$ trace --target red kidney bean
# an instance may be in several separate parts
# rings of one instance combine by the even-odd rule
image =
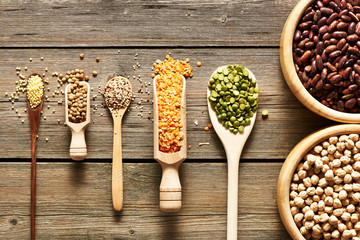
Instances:
[[[337,45],[338,41],[337,39],[333,38],[331,38],[330,41],[330,45]]]
[[[313,42],[307,42],[305,45],[305,49],[308,50],[312,49],[315,45],[315,43]]]
[[[332,32],[334,33],[332,34],[334,38],[339,39],[345,38],[347,37],[347,33],[344,31],[334,31],[336,32]],[[328,29],[328,28],[329,27],[325,28]]]
[[[330,16],[333,12],[333,10],[329,8],[323,7],[321,8],[320,9],[321,13],[326,16]]]
[[[325,46],[323,42],[319,42],[316,46],[316,53],[319,55],[321,55],[323,52],[325,48]]]
[[[345,70],[343,72],[343,77],[344,79],[348,79],[349,78],[352,71],[352,68],[350,67],[349,67],[345,68]]]
[[[343,31],[347,30],[350,24],[345,22],[338,22],[337,26],[337,30],[342,31]]]
[[[319,19],[318,24],[319,27],[321,27],[325,25],[326,25],[327,21],[327,19],[324,15],[323,17]]]
[[[345,102],[345,108],[350,109],[354,107],[356,103],[356,98],[352,98],[348,100]]]
[[[327,25],[329,25],[338,18],[338,13],[335,13],[331,14],[331,15],[327,20]]]
[[[336,29],[338,22],[337,20],[333,21],[332,21],[328,28],[328,29],[329,32],[333,32],[335,29],[336,31]]]
[[[340,50],[343,48],[346,43],[346,39],[344,38],[342,38],[342,39],[338,41],[337,45],[337,49]]]
[[[300,30],[296,30],[295,34],[294,39],[295,42],[299,42],[301,39],[301,31]]]
[[[341,11],[338,5],[334,2],[330,2],[329,5],[329,6],[334,12],[339,13]]]
[[[334,75],[334,76],[330,78],[330,83],[333,84],[337,83],[342,79],[340,75],[338,74]]]
[[[320,10],[316,10],[314,17],[314,19],[313,19],[316,23],[321,19],[322,15]]]
[[[359,38],[358,35],[354,34],[347,36],[346,39],[348,42],[354,42],[358,41]]]
[[[329,101],[334,98],[337,94],[335,91],[330,92],[326,97],[326,100]]]
[[[349,15],[352,20],[356,22],[359,22],[359,18],[352,12],[349,12]]]
[[[360,66],[358,64],[354,64],[353,67],[353,68],[357,74],[360,74]]]
[[[315,13],[315,11],[312,11],[310,12],[303,17],[302,21],[306,21],[304,22],[308,21],[312,21],[314,17]]]
[[[299,26],[299,29],[302,30],[309,29],[311,27],[312,23],[312,21],[308,21],[303,23],[302,22]]]
[[[356,25],[355,34],[360,35],[360,23],[359,21]]]
[[[356,23],[355,22],[351,22],[349,25],[348,30],[347,30],[349,35],[354,34],[356,29]]]
[[[338,64],[338,69],[342,69],[347,60],[347,57],[346,56],[342,56],[339,61]]]
[[[326,54],[330,54],[331,53],[337,49],[336,45],[329,45],[329,46],[325,48],[325,52]]]
[[[322,26],[319,28],[319,35],[322,36],[326,33],[328,32],[328,26],[326,25]]]
[[[328,32],[323,35],[323,39],[324,41],[329,40],[332,38],[332,35]]]
[[[347,22],[351,22],[352,18],[350,16],[346,15],[341,15],[341,17],[340,17],[343,21]]]
[[[339,50],[335,50],[337,51],[334,51],[331,53],[329,55],[330,58],[334,58],[340,56],[341,55],[341,51]],[[336,46],[335,47],[336,49]]]
[[[323,70],[323,61],[320,55],[317,55],[315,60],[317,68],[321,71]]]

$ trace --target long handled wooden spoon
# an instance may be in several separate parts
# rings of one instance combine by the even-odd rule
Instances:
[[[224,127],[218,119],[216,114],[208,99],[208,109],[211,121],[214,128],[224,147],[226,153],[228,165],[228,194],[227,205],[228,203],[227,212],[227,240],[237,240],[238,207],[238,176],[240,157],[244,146],[253,128],[255,121],[256,117],[256,113],[251,117],[251,121],[250,125],[246,126],[243,133],[234,134]],[[247,69],[250,77],[255,79],[255,77],[251,71]],[[207,98],[210,94],[209,88],[207,91]],[[223,68],[227,68],[224,65]]]
[[[110,106],[108,101],[106,95],[105,96],[106,103],[111,112],[113,120],[114,127],[113,144],[113,152],[112,175],[112,190],[113,208],[117,211],[121,211],[123,207],[123,178],[122,157],[122,150],[121,131],[122,119],[127,109],[130,102],[123,107],[118,109],[114,109]],[[110,81],[119,81],[128,85],[131,93],[132,89],[131,84],[128,79],[118,76],[109,80],[106,85],[105,90],[109,85]],[[125,96],[131,99],[132,95],[128,96]],[[116,91],[114,88],[110,91]]]
[[[69,113],[68,104],[68,91],[71,85],[72,84],[68,84],[65,89],[65,121],[71,130],[72,135],[70,147],[70,157],[74,160],[84,160],[87,155],[87,148],[85,138],[85,130],[87,126],[90,122],[90,86],[89,84],[85,82],[81,82],[81,84],[85,84],[87,88],[87,97],[86,102],[87,100],[86,113],[86,119],[84,122],[78,123],[71,122],[68,117],[68,111]]]
[[[156,76],[153,83],[154,89],[154,157],[156,161],[158,161],[162,168],[162,178],[160,186],[160,209],[165,212],[178,212],[181,208],[182,203],[181,201],[182,197],[181,191],[181,187],[178,170],[180,165],[186,158],[187,152],[186,129],[186,90],[185,92],[186,82],[184,77],[182,77],[183,81],[183,87],[181,101],[181,119],[183,136],[183,145],[179,151],[174,153],[164,153],[159,150],[159,133],[158,129],[159,125],[158,104],[157,97],[156,84],[156,80],[158,76]]]
[[[40,104],[34,108],[31,108],[29,98],[27,102],[29,113],[30,124],[31,130],[32,147],[32,151],[31,155],[32,157],[31,166],[31,240],[35,240],[35,224],[36,204],[36,140],[38,131],[38,127],[40,119],[41,111],[43,102],[42,99]],[[43,82],[43,78],[41,76],[41,75],[34,73],[36,74],[32,74],[28,77],[28,81],[32,76],[39,76]]]

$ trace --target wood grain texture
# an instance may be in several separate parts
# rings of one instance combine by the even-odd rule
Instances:
[[[243,1],[216,0],[196,1],[186,0],[167,2],[154,0],[150,1],[135,0],[125,1],[76,0],[58,1],[53,0],[35,1],[18,1],[2,0],[0,6],[2,29],[0,36],[0,47],[53,47],[96,46],[100,47],[107,46],[201,46],[278,46],[281,30],[288,14],[298,1],[294,0],[284,1],[278,0]]]
[[[161,175],[161,166],[156,163],[124,163],[124,210],[119,213],[113,211],[111,196],[111,164],[107,163],[38,163],[38,184],[37,239],[173,239],[210,239],[226,239],[226,163],[183,163],[180,168],[180,176],[183,188],[183,208],[178,214],[170,214],[161,212],[158,205],[159,197],[159,186]],[[238,239],[290,239],[283,227],[276,208],[276,182],[282,163],[240,163],[239,196]],[[1,239],[27,239],[30,225],[29,219],[30,193],[30,163],[0,163],[0,233]]]
[[[187,159],[225,159],[225,154],[221,143],[213,130],[206,132],[203,128],[211,122],[208,115],[206,93],[207,83],[211,73],[219,66],[237,63],[247,66],[255,75],[261,89],[259,101],[259,111],[269,109],[269,118],[263,119],[258,113],[256,123],[242,154],[242,159],[284,159],[295,144],[308,134],[318,129],[334,123],[321,117],[308,110],[299,103],[289,90],[281,74],[278,49],[224,49],[220,50],[202,48],[198,49],[139,49],[133,50],[121,49],[119,55],[117,49],[1,49],[0,53],[6,61],[0,62],[0,125],[1,131],[0,140],[1,158],[30,158],[30,131],[27,115],[23,110],[26,106],[24,94],[14,105],[22,117],[18,117],[14,110],[10,110],[12,105],[5,96],[5,92],[11,93],[16,88],[14,83],[17,78],[14,68],[27,66],[30,72],[44,72],[44,68],[48,68],[47,77],[49,77],[51,91],[47,93],[51,102],[44,102],[43,111],[48,120],[41,119],[39,128],[38,151],[37,158],[48,159],[69,159],[70,130],[64,124],[64,106],[56,102],[65,96],[52,97],[52,91],[57,89],[56,78],[51,78],[51,73],[56,71],[60,73],[75,68],[84,69],[86,73],[90,73],[94,70],[98,70],[98,76],[88,81],[93,89],[91,96],[97,95],[96,100],[91,99],[92,108],[98,105],[96,113],[91,112],[92,121],[87,128],[86,137],[88,152],[87,159],[111,159],[112,147],[112,121],[109,111],[105,108],[101,108],[101,104],[104,100],[97,90],[99,85],[103,88],[108,73],[118,72],[129,76],[137,99],[129,105],[130,111],[123,118],[123,159],[153,159],[153,123],[146,118],[149,114],[152,118],[152,87],[142,87],[138,80],[133,79],[133,75],[141,75],[143,82],[151,82],[151,67],[153,62],[158,59],[163,59],[167,53],[171,52],[173,57],[181,59],[190,58],[192,66],[198,60],[204,64],[200,67],[194,66],[194,77],[187,80],[187,123],[188,145],[192,145],[188,152]],[[151,91],[150,95],[137,93],[139,89]],[[141,67],[134,71],[132,65],[140,62]],[[85,58],[82,62],[78,55],[85,52]],[[198,146],[199,142],[209,142],[210,145]],[[95,57],[101,57],[100,63],[96,63]],[[134,60],[135,53],[139,53],[138,60]],[[142,99],[142,112],[138,103]],[[200,123],[197,127],[194,123],[195,119]],[[21,119],[25,119],[25,123],[21,125]],[[57,124],[57,119],[61,119],[61,124]],[[143,112],[144,118],[137,115]],[[34,58],[30,64],[29,57]],[[49,138],[49,142],[45,142],[45,138]],[[39,60],[42,55],[44,60]],[[20,73],[25,74],[23,69]],[[56,112],[52,113],[53,108]]]

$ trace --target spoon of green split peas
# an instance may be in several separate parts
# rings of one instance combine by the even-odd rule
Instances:
[[[240,157],[244,146],[253,128],[256,119],[257,101],[259,91],[254,74],[249,70],[243,67],[239,68],[235,71],[229,72],[228,66],[223,66],[214,71],[209,82],[209,86],[207,90],[208,104],[208,109],[211,122],[224,147],[227,157],[228,167],[227,222],[227,240],[237,240],[238,211],[238,176]],[[243,75],[237,75],[239,71],[242,71]],[[244,79],[249,78],[247,85]],[[244,92],[248,92],[246,95]]]

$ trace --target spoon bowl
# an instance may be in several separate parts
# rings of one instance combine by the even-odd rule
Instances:
[[[244,132],[241,133],[239,132],[235,134],[231,132],[218,120],[217,115],[210,103],[209,99],[208,100],[208,109],[211,122],[214,129],[221,141],[224,147],[226,153],[228,165],[228,197],[227,201],[228,205],[227,214],[227,240],[237,240],[238,207],[238,176],[240,157],[244,146],[252,130],[255,123],[256,115],[256,111],[250,119],[251,121],[250,125],[249,125],[244,128]],[[254,75],[250,70],[246,68],[249,73],[249,77],[256,79]],[[209,98],[210,91],[207,87],[207,98]],[[228,66],[222,66],[222,68],[226,68]],[[216,69],[213,74],[217,71]]]
[[[123,179],[122,156],[122,148],[121,131],[122,119],[129,105],[126,106],[126,107],[115,110],[110,111],[112,115],[114,127],[113,140],[113,151],[112,174],[112,192],[113,208],[117,211],[121,211],[123,207]],[[110,79],[106,84],[105,88],[110,81],[115,78],[119,78],[124,81],[126,81],[130,88],[132,93],[132,88],[131,84],[129,80],[123,77],[119,76],[114,76],[116,77]]]
[[[43,96],[41,102],[37,107],[31,109],[30,102],[27,98],[27,103],[28,107],[30,123],[31,131],[31,136],[32,150],[31,154],[32,158],[31,165],[31,232],[30,237],[31,235],[31,240],[35,240],[35,225],[36,203],[36,142],[41,113],[43,102]],[[41,75],[36,73],[30,75],[27,79],[28,80],[33,76],[39,76],[41,79],[44,86],[44,81]],[[44,94],[44,89],[43,92]]]

